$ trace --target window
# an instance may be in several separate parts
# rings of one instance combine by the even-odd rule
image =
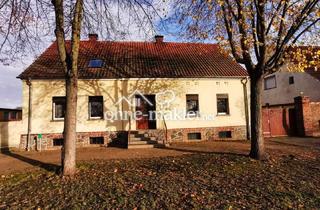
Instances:
[[[9,120],[17,120],[18,118],[18,112],[12,111],[14,112],[10,112],[9,115]]]
[[[7,111],[5,111],[3,115],[4,120],[7,121],[9,120],[9,112]]]
[[[103,64],[103,61],[100,59],[93,59],[89,61],[88,67],[91,68],[101,68]]]
[[[201,140],[201,133],[188,133],[188,140]]]
[[[66,101],[65,97],[53,97],[53,120],[60,120],[64,119],[66,106]]]
[[[232,138],[231,131],[220,131],[219,134],[219,138]]]
[[[274,74],[273,76],[267,77],[264,79],[264,82],[265,90],[270,89],[276,88],[276,78]]]
[[[217,114],[220,115],[225,115],[229,114],[229,105],[228,94],[217,94]]]
[[[90,137],[90,144],[104,144],[104,137]]]
[[[291,76],[289,78],[289,84],[294,84],[294,78],[295,77]]]
[[[62,138],[58,139],[53,139],[53,146],[63,146],[64,140],[65,139]]]
[[[187,115],[191,116],[195,116],[199,114],[199,105],[198,94],[187,94],[186,97],[186,101]]]
[[[103,117],[103,96],[89,96],[89,118],[92,119],[102,119]]]

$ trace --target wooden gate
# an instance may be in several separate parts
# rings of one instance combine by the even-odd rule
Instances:
[[[262,114],[263,120],[263,132],[265,137],[286,136],[290,136],[295,135],[296,127],[295,115],[295,111],[293,107],[264,107],[263,110]]]

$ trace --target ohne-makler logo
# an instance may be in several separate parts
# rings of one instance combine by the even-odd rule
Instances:
[[[171,90],[165,90],[165,91],[157,93],[156,96],[157,105],[159,105],[161,109],[165,109],[170,107],[172,103],[176,98],[175,92]]]
[[[130,119],[133,120],[140,120],[146,117],[147,117],[148,120],[161,120],[165,119],[167,121],[178,121],[193,120],[195,119],[203,121],[210,121],[214,120],[215,116],[214,114],[208,113],[197,113],[197,117],[192,117],[196,115],[188,115],[186,109],[179,109],[173,108],[172,110],[168,110],[150,111],[148,113],[144,113],[140,111],[114,111],[116,112],[111,111],[107,111],[105,114],[105,120],[116,121],[122,120],[126,121]]]
[[[128,97],[124,96],[120,97],[119,100],[113,105],[118,105],[124,103],[122,102],[126,102],[129,106],[134,107],[137,105],[134,101],[135,101],[136,96],[138,96],[142,98],[149,106],[154,106],[154,104],[138,90],[135,90],[135,91],[131,93]]]
[[[128,104],[129,106],[133,107],[140,106],[140,104],[135,104],[141,101],[137,100],[136,101],[134,100],[138,97],[140,98],[150,106],[155,106],[147,97],[138,90],[134,90],[129,96],[123,96],[119,98],[119,100],[113,105],[118,105],[123,103],[124,102]],[[159,105],[161,109],[164,108],[169,108],[171,104],[175,99],[176,97],[174,91],[170,90],[164,90],[166,91],[158,92],[159,93],[155,94],[156,100],[157,105]]]

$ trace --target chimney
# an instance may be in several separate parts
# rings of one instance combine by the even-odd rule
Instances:
[[[92,33],[93,34],[89,34],[89,40],[92,41],[97,41],[98,39],[98,34]]]
[[[155,42],[158,43],[163,43],[164,37],[163,35],[156,35],[155,38]]]

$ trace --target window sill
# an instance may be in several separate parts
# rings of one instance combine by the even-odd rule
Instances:
[[[63,122],[64,120],[64,118],[60,118],[62,119],[52,119],[51,122]]]
[[[275,89],[278,87],[274,87],[270,88],[264,88],[264,90],[268,90]]]
[[[215,116],[230,116],[230,114],[227,114],[219,113]]]
[[[95,121],[104,120],[104,118],[89,118],[88,121]]]
[[[200,114],[192,115],[193,114],[188,114],[187,113],[186,118],[199,118],[200,116]]]

